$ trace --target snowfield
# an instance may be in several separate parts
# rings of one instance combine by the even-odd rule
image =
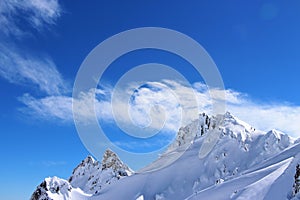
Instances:
[[[267,133],[257,130],[228,113],[210,117],[204,114],[199,115],[199,119],[180,129],[176,139],[169,147],[157,160],[138,172],[133,172],[127,165],[122,162],[114,152],[107,150],[101,163],[89,156],[75,168],[72,175],[68,181],[54,177],[45,179],[32,196],[31,200],[70,200],[84,199],[95,200],[117,200],[121,199],[136,200],[168,200],[197,200],[201,199],[220,200],[236,199],[241,200],[272,200],[292,200],[300,199],[300,179],[297,174],[297,166],[300,162],[300,143],[287,135],[275,130],[271,130]],[[207,146],[207,139],[211,137],[219,138],[214,145]]]

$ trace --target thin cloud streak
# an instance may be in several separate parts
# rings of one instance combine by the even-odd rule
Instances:
[[[1,31],[4,35],[9,36],[15,36],[20,37],[24,35],[29,34],[29,31],[21,28],[19,20],[14,19],[20,19],[30,24],[32,28],[38,31],[48,25],[54,25],[56,21],[61,15],[62,10],[57,0],[0,0],[0,23]]]
[[[37,86],[39,90],[44,92],[50,95],[57,95],[68,91],[66,82],[58,71],[53,61],[49,58],[42,57],[38,58],[31,56],[26,55],[25,53],[21,54],[18,50],[12,48],[5,45],[0,45],[0,76],[5,79],[12,83],[20,85],[32,84]]]
[[[72,121],[72,98],[67,96],[49,96],[42,98],[39,99],[34,97],[29,94],[25,94],[21,97],[19,97],[19,101],[23,103],[26,107],[24,107],[20,108],[21,111],[25,113],[30,115],[31,117],[35,117],[50,120],[57,119],[62,120],[66,122]]]
[[[31,35],[35,30],[40,31],[50,26],[55,24],[57,19],[61,16],[62,10],[57,0],[2,0],[0,3],[0,60],[0,76],[12,83],[20,85],[32,85],[37,86],[39,90],[49,95],[57,95],[68,92],[66,82],[58,71],[52,59],[46,56],[33,56],[30,52],[23,50],[21,46],[17,45],[16,39],[24,39],[23,35]]]

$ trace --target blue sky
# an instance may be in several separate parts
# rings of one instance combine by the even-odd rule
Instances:
[[[55,175],[67,179],[75,166],[90,153],[84,146],[79,138],[72,118],[71,105],[72,88],[78,69],[85,58],[94,47],[109,37],[123,31],[134,28],[151,26],[168,28],[184,33],[199,42],[208,52],[218,67],[223,79],[229,104],[228,108],[233,114],[263,130],[274,128],[284,131],[295,137],[300,137],[299,125],[300,109],[299,77],[300,73],[300,11],[300,0],[282,1],[191,1],[187,4],[179,1],[88,1],[33,1],[18,1],[5,0],[0,2],[0,87],[1,91],[0,118],[1,138],[0,143],[1,159],[0,174],[1,178],[0,187],[1,199],[28,199],[35,188],[45,177]],[[201,98],[204,107],[208,105],[207,91],[203,87],[202,78],[192,70],[187,62],[169,53],[155,50],[128,53],[115,61],[105,73],[103,79],[104,88],[99,91],[106,96],[99,99],[99,119],[107,131],[118,132],[115,126],[112,126],[110,113],[104,107],[109,101],[106,95],[110,94],[111,88],[122,74],[134,66],[145,63],[156,62],[168,65],[179,71],[191,82]],[[186,85],[166,80],[165,85],[170,86],[179,94],[190,94]],[[157,103],[166,102],[157,91],[141,90],[141,94],[156,97]],[[133,168],[139,167],[144,162],[130,163]],[[161,138],[172,139],[172,134]],[[144,148],[141,144],[137,150]],[[112,137],[117,141],[119,136]],[[146,102],[154,99],[146,98]]]

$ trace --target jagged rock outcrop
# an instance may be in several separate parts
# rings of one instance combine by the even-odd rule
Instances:
[[[59,196],[64,198],[66,199],[70,199],[71,197],[72,187],[69,182],[63,179],[56,177],[49,178],[51,177],[47,178],[40,184],[32,195],[31,198],[31,200],[56,200]],[[75,189],[78,190],[80,189]]]
[[[170,145],[169,150],[175,149],[179,147],[184,147],[184,148],[188,147],[195,137],[199,137],[205,134],[211,128],[212,122],[211,124],[211,119],[207,114],[203,113],[201,114],[200,114],[198,119],[193,121],[188,125],[184,127],[181,127],[178,132],[176,138],[176,140]]]
[[[103,157],[101,164],[102,168],[102,170],[111,169],[120,176],[127,176],[132,174],[134,172],[126,165],[125,165],[115,153],[109,149],[107,149],[104,154]]]
[[[294,176],[294,181],[293,190],[293,194],[294,198],[298,193],[299,195],[300,189],[300,166],[298,163],[296,167],[296,172]]]
[[[134,172],[126,165],[125,165],[115,153],[108,148],[103,155],[102,163],[100,163],[93,158],[92,156],[88,156],[74,169],[72,174],[68,180],[61,179],[56,177],[46,178],[37,188],[32,195],[31,200],[55,200],[61,198],[65,200],[71,199],[72,196],[80,197],[84,198],[97,193],[106,186],[111,184],[115,182],[124,177],[131,175]]]

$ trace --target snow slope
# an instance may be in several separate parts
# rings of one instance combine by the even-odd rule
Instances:
[[[219,200],[226,199],[276,199],[280,200],[289,199],[298,199],[299,194],[294,194],[294,190],[296,167],[300,160],[300,144],[285,134],[275,130],[265,133],[256,129],[234,117],[229,113],[210,117],[204,114],[199,115],[199,119],[184,127],[179,130],[176,140],[161,157],[140,171],[132,174],[131,170],[119,160],[113,166],[107,165],[106,160],[112,160],[110,156],[117,157],[113,152],[109,152],[109,159],[102,160],[102,166],[110,166],[106,169],[101,168],[98,162],[88,158],[74,170],[73,174],[69,181],[71,187],[85,192],[84,196],[78,196],[79,200],[86,198],[94,200],[119,199],[154,199],[158,200],[169,199],[175,200],[190,199],[215,199]],[[216,143],[207,143],[207,138],[217,137]],[[63,195],[68,199],[70,194],[67,192]],[[118,171],[125,172],[126,174],[118,173]]]

